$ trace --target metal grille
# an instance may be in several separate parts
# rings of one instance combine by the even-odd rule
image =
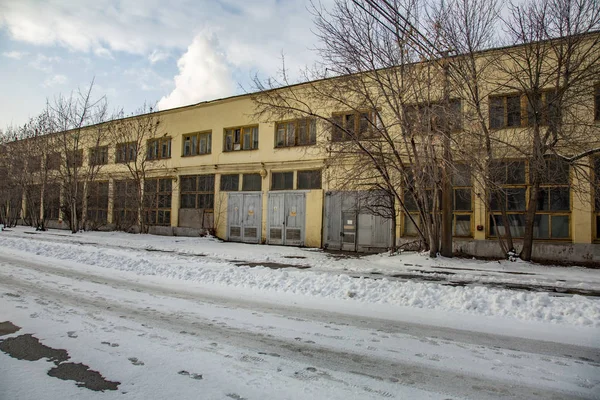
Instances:
[[[273,240],[281,240],[282,238],[282,229],[280,228],[271,228],[270,231],[270,238]]]
[[[255,227],[245,227],[244,230],[244,235],[245,237],[249,237],[256,238],[257,236],[257,228]]]
[[[344,233],[343,240],[344,243],[354,243],[355,241],[355,234],[348,233]]]
[[[232,237],[240,237],[241,235],[241,228],[239,227],[230,227],[230,232],[229,236]]]
[[[286,240],[297,241],[299,241],[301,238],[301,230],[299,229],[287,229],[286,232]]]

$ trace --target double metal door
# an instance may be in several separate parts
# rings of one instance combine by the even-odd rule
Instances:
[[[228,219],[228,240],[233,241],[237,241],[249,243],[260,243],[261,239],[262,211],[261,205],[262,203],[262,198],[261,194],[251,193],[228,193],[228,207],[227,211]]]
[[[305,193],[269,193],[268,202],[268,237],[267,239],[269,244],[280,244],[285,245],[300,246],[304,245],[305,223]]]

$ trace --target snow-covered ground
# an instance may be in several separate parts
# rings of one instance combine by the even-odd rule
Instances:
[[[421,254],[377,255],[358,258],[336,257],[318,250],[225,243],[209,238],[185,238],[91,232],[73,235],[63,231],[36,233],[26,227],[0,232],[0,321],[10,321],[22,329],[0,338],[6,340],[30,333],[48,347],[68,350],[70,362],[86,364],[109,380],[121,382],[116,391],[96,392],[46,375],[52,364],[45,360],[21,361],[0,352],[0,398],[86,398],[126,396],[132,398],[282,399],[415,398],[600,398],[600,300],[593,297],[569,296],[491,288],[479,285],[453,286],[437,283],[395,279],[390,276],[416,270],[458,272],[451,278],[470,282],[514,280],[592,289],[600,288],[600,270],[542,266],[535,264],[444,259],[432,260]],[[243,264],[310,266],[306,269],[250,267]],[[353,277],[364,274],[382,279]]]

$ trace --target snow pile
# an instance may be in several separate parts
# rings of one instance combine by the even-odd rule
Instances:
[[[1,249],[6,252],[8,247],[20,253],[71,261],[87,265],[167,278],[225,287],[237,287],[255,290],[365,302],[450,311],[489,316],[498,316],[528,320],[596,327],[600,327],[600,300],[580,296],[566,297],[552,297],[545,293],[524,292],[476,287],[453,287],[432,283],[391,281],[386,279],[353,278],[347,275],[293,270],[273,270],[262,267],[254,268],[234,266],[227,261],[185,257],[169,254],[153,254],[149,256],[145,251],[127,250],[109,250],[87,245],[79,245],[63,243],[50,243],[33,240],[1,237],[0,241]]]

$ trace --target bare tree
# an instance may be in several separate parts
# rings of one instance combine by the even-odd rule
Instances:
[[[153,168],[158,168],[156,161],[170,156],[170,140],[161,142],[167,135],[162,124],[160,115],[153,107],[145,105],[132,116],[124,117],[122,112],[114,119],[106,125],[108,134],[111,140],[116,146],[115,162],[124,165],[125,171],[123,179],[116,182],[116,191],[115,200],[122,203],[122,218],[119,222],[121,229],[128,229],[135,225],[139,227],[140,232],[146,233],[149,227],[145,212],[144,186],[147,179],[148,171]]]
[[[85,220],[83,213],[85,201],[84,196],[86,183],[94,179],[99,169],[99,165],[84,164],[85,151],[89,148],[98,148],[104,139],[105,131],[99,126],[92,126],[104,122],[107,116],[107,104],[105,96],[95,101],[92,94],[94,83],[93,80],[88,88],[72,93],[67,97],[61,96],[57,97],[48,107],[53,131],[53,149],[61,155],[62,159],[61,165],[58,171],[62,185],[63,211],[73,234],[84,228],[83,224]]]
[[[524,113],[519,108],[520,118],[515,123],[516,130],[513,135],[520,143],[511,143],[509,139],[497,137],[499,144],[510,147],[528,161],[528,188],[523,245],[520,256],[523,260],[531,260],[535,228],[541,223],[537,208],[549,199],[548,192],[542,185],[570,184],[569,170],[588,170],[590,164],[580,165],[584,158],[595,152],[600,152],[600,136],[597,129],[593,124],[593,105],[591,88],[600,81],[600,35],[597,31],[600,27],[600,4],[593,0],[537,0],[518,4],[512,4],[506,26],[510,38],[517,47],[507,49],[502,54],[504,61],[500,64],[502,90],[516,92],[523,103]]]
[[[423,42],[416,32],[419,6],[418,1],[392,2],[379,8],[367,1],[348,2],[339,0],[330,11],[317,6],[313,8],[320,46],[317,50],[321,57],[321,63],[304,73],[307,83],[277,89],[289,83],[284,69],[281,81],[271,80],[265,83],[255,80],[255,87],[261,91],[255,98],[259,117],[272,121],[295,117],[311,117],[319,120],[327,133],[320,141],[332,169],[343,166],[343,176],[354,176],[354,186],[359,176],[363,187],[376,187],[393,196],[394,200],[412,226],[423,248],[435,257],[443,246],[444,255],[452,255],[451,232],[442,223],[442,200],[440,194],[452,175],[447,172],[452,163],[445,143],[455,115],[451,99],[454,95],[448,92],[446,64],[439,62],[415,62],[441,56],[434,50],[439,46],[429,40]],[[356,172],[348,174],[346,169],[356,165]],[[416,209],[406,209],[407,198]],[[389,18],[384,23],[378,16],[383,13]],[[451,239],[442,244],[442,232]],[[446,211],[451,205],[447,199],[443,201]],[[389,13],[399,9],[403,12]]]

